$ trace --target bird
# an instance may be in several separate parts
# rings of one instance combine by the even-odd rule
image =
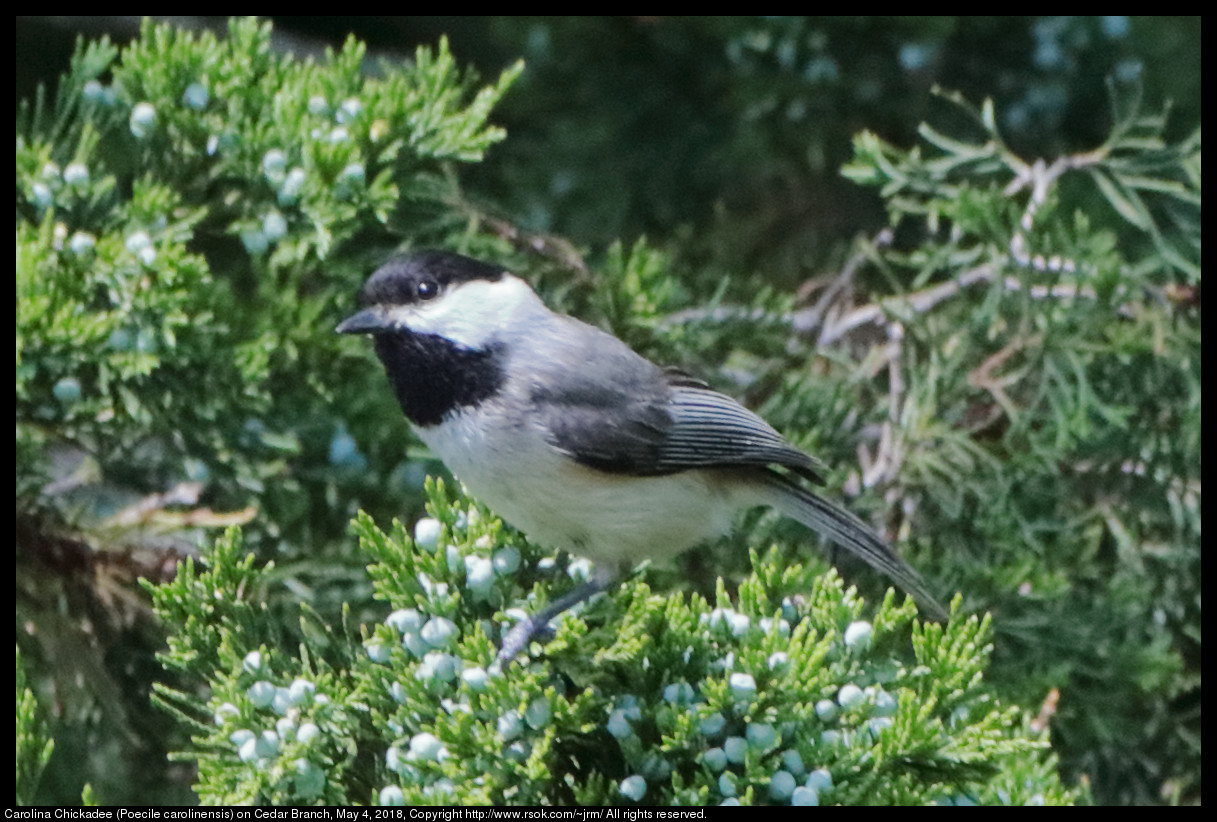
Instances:
[[[825,483],[820,462],[792,445],[756,413],[682,370],[657,366],[610,333],[550,309],[527,282],[500,266],[444,250],[422,249],[392,257],[370,276],[359,293],[359,309],[336,327],[337,333],[370,335],[394,395],[414,431],[470,493],[532,540],[591,560],[594,570],[587,581],[514,626],[502,640],[497,660],[507,664],[534,639],[547,635],[552,618],[608,587],[643,560],[667,558],[731,530],[737,511],[767,505],[857,556],[904,588],[930,618],[941,621],[947,616],[923,580],[874,530],[849,511],[809,487]]]

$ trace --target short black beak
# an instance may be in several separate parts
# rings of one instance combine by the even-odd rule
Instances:
[[[374,307],[362,310],[342,321],[335,329],[336,333],[345,334],[374,334],[388,330],[389,326],[382,311]]]

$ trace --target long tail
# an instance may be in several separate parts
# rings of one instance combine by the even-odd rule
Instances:
[[[937,621],[945,621],[947,613],[930,591],[918,573],[894,552],[892,548],[869,527],[857,517],[843,508],[792,482],[776,472],[766,470],[764,474],[765,486],[774,493],[769,494],[768,503],[785,515],[799,522],[856,555],[872,567],[885,574],[912,596],[927,616]]]

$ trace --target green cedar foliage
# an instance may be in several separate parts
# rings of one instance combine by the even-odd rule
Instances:
[[[325,625],[306,607],[301,613],[303,641],[295,648],[278,638],[279,621],[255,600],[269,571],[255,566],[234,529],[205,555],[205,571],[189,560],[171,584],[150,588],[157,610],[175,629],[163,660],[170,669],[211,683],[207,705],[179,691],[160,687],[157,698],[192,728],[200,799],[216,803],[577,804],[1061,803],[1076,797],[1060,786],[1044,732],[1029,731],[1025,715],[995,699],[983,676],[991,650],[989,621],[957,612],[946,626],[916,623],[914,606],[889,594],[870,620],[862,620],[863,602],[832,573],[779,561],[779,551],[751,555],[754,570],[732,597],[720,583],[713,605],[701,596],[659,595],[635,578],[558,621],[554,639],[504,670],[494,664],[498,638],[514,621],[587,575],[586,562],[556,562],[509,531],[485,509],[448,498],[442,483],[428,483],[428,516],[417,523],[413,539],[399,522],[386,534],[364,515],[353,526],[368,557],[376,596],[391,612],[378,624]]]
[[[485,120],[520,67],[480,91],[458,71],[446,46],[420,50],[413,65],[383,68],[383,77],[370,80],[364,73],[364,49],[354,39],[320,65],[271,51],[269,26],[236,20],[226,41],[146,24],[141,37],[121,54],[105,42],[81,47],[52,104],[42,99],[19,113],[17,156],[17,445],[19,484],[48,476],[47,446],[68,443],[91,455],[107,474],[139,486],[161,487],[166,480],[207,481],[241,490],[219,506],[246,505],[251,493],[293,539],[340,531],[348,511],[321,521],[317,478],[283,475],[332,434],[336,473],[365,457],[349,452],[329,410],[332,386],[342,383],[337,339],[321,332],[371,263],[393,250],[403,230],[420,239],[444,237],[444,198],[452,195],[449,163],[475,161],[504,134]],[[37,497],[38,485],[19,486],[19,498]]]
[[[882,303],[888,328],[899,325],[907,363],[894,431],[904,498],[920,512],[918,533],[932,537],[969,609],[994,613],[999,649],[992,674],[1007,694],[1027,703],[1057,687],[1064,694],[1054,728],[1069,771],[1090,776],[1108,800],[1167,799],[1198,790],[1199,696],[1201,389],[1199,303],[1200,251],[1200,131],[1174,144],[1164,141],[1165,116],[1142,111],[1138,85],[1109,84],[1114,123],[1109,138],[1094,150],[1029,163],[1004,144],[990,102],[976,109],[951,94],[943,98],[972,123],[949,136],[923,123],[921,146],[898,149],[867,133],[859,134],[847,176],[880,189],[896,231],[916,231],[916,245],[874,250],[879,271],[908,290]],[[1168,772],[1181,782],[1159,782]]]
[[[318,61],[302,61],[272,49],[269,25],[237,19],[224,39],[146,22],[139,39],[121,51],[106,41],[82,44],[55,92],[19,107],[16,128],[16,351],[18,610],[36,652],[30,662],[53,675],[78,744],[60,746],[65,780],[97,767],[117,775],[93,783],[105,801],[139,803],[166,781],[156,766],[141,767],[130,748],[159,761],[173,736],[146,711],[151,636],[146,604],[127,596],[134,576],[162,577],[217,526],[243,521],[250,541],[280,559],[285,576],[333,612],[368,589],[357,566],[331,559],[349,549],[340,541],[359,498],[368,510],[401,512],[403,499],[420,498],[421,476],[407,472],[402,430],[377,421],[398,418],[388,403],[340,408],[334,394],[382,397],[382,377],[345,354],[332,330],[369,268],[409,236],[416,242],[445,242],[466,223],[446,205],[456,189],[452,166],[475,161],[505,134],[486,119],[521,67],[484,86],[458,68],[444,41],[370,77],[363,46],[354,40]],[[78,786],[49,794],[67,802],[79,795]]]
[[[31,690],[27,686],[19,648],[16,653],[15,672],[16,705],[15,714],[16,771],[15,790],[15,800],[18,805],[27,805],[32,802],[42,773],[54,749],[54,741],[48,733],[46,723],[39,714],[37,702]]]

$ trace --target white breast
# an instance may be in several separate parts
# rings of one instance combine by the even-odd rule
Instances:
[[[494,424],[487,421],[507,418],[493,414],[494,400],[486,406],[460,414],[439,426],[417,430],[422,439],[477,498],[536,542],[563,549],[605,565],[629,566],[648,558],[672,556],[695,544],[728,531],[740,502],[713,471],[690,471],[658,477],[636,477],[602,472],[581,466],[545,442],[539,431],[530,428],[525,420]]]

